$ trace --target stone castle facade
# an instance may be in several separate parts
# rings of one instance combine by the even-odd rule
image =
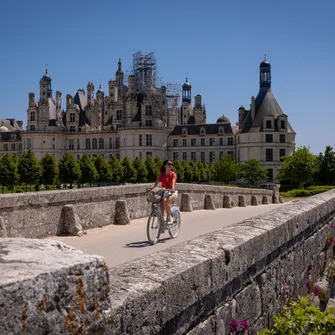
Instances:
[[[271,90],[271,64],[265,59],[260,65],[260,89],[256,98],[252,97],[249,110],[241,106],[238,110],[238,121],[234,126],[226,116],[220,116],[215,124],[206,124],[206,110],[200,94],[196,95],[192,104],[192,85],[186,80],[182,87],[181,104],[178,103],[179,94],[169,92],[168,87],[157,85],[156,64],[153,54],[134,53],[133,72],[125,77],[120,59],[114,79],[108,82],[108,95],[100,88],[95,92],[94,83],[88,82],[86,90],[80,88],[74,96],[66,94],[66,107],[62,108],[62,93],[58,90],[53,98],[52,80],[47,71],[40,81],[40,95],[37,101],[34,93],[29,93],[29,105],[27,111],[27,129],[23,131],[21,122],[9,121],[15,126],[10,129],[6,126],[0,127],[0,154],[7,151],[18,152],[31,148],[40,159],[49,151],[59,160],[66,150],[73,152],[78,159],[85,152],[91,156],[102,154],[108,159],[113,155],[122,160],[127,155],[131,160],[138,156],[144,160],[149,156],[156,156],[178,160],[213,162],[217,161],[225,154],[232,154],[239,163],[256,157],[269,172],[269,180],[273,182],[282,163],[281,157],[290,155],[295,146],[295,133],[288,121],[288,117],[282,111]],[[6,145],[11,133],[15,133],[15,147]],[[9,120],[0,120],[3,124]]]

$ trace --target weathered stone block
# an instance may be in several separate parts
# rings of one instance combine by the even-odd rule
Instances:
[[[215,321],[216,320],[212,317],[211,317],[206,320],[198,325],[193,329],[189,332],[188,331],[187,335],[205,335],[203,334],[210,335],[216,335],[218,334],[216,330]]]
[[[119,225],[125,225],[130,224],[130,220],[128,211],[127,202],[124,200],[117,200],[115,206],[115,215],[114,224]]]
[[[232,204],[231,199],[229,196],[225,195],[223,197],[223,208],[232,208]]]
[[[284,200],[282,196],[279,196],[279,201],[280,203],[284,203]]]
[[[273,202],[274,204],[278,204],[279,202],[279,198],[277,196],[273,196]]]
[[[110,307],[109,292],[109,281],[108,270],[103,257],[84,254],[80,251],[62,243],[50,240],[43,240],[19,238],[0,239],[0,316],[0,334],[46,334],[55,335],[78,334],[89,334],[95,332],[102,334],[105,327],[104,320]]]
[[[269,204],[268,197],[267,196],[263,196],[262,199],[262,204]]]
[[[215,210],[215,207],[214,202],[212,196],[213,195],[207,194],[205,196],[205,204],[204,208],[210,210]]]
[[[238,206],[241,207],[246,207],[245,197],[242,195],[240,195],[238,199]]]
[[[0,238],[5,238],[9,235],[7,235],[7,230],[5,225],[5,221],[3,217],[1,215],[0,217]]]
[[[180,206],[181,211],[188,212],[192,212],[193,210],[192,204],[190,198],[190,194],[186,193],[182,193],[181,196],[181,208]]]
[[[62,209],[61,216],[60,216],[58,228],[57,235],[76,235],[81,236],[83,233],[83,229],[81,225],[79,217],[76,212],[75,207],[72,205],[65,205]]]
[[[256,197],[257,196],[252,196],[251,199],[251,205],[254,206],[258,206],[258,201]]]

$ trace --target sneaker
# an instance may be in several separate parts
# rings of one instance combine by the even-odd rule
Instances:
[[[167,226],[171,226],[173,224],[173,220],[171,216],[168,216],[166,220],[166,224]]]

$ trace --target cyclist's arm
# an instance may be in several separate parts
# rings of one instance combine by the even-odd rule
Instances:
[[[154,188],[160,183],[159,178],[160,177],[158,177],[154,184],[149,188],[152,189]]]
[[[172,181],[171,192],[174,192],[175,191],[176,183],[176,178],[173,178]]]

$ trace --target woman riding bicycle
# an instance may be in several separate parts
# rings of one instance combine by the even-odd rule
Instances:
[[[164,212],[166,211],[167,215],[167,219],[166,221],[167,225],[174,223],[171,217],[171,209],[170,205],[176,200],[178,192],[175,190],[177,178],[176,174],[173,170],[173,164],[171,160],[164,160],[164,161],[160,170],[160,174],[157,179],[156,182],[152,185],[150,189],[155,188],[160,182],[162,187],[170,190],[171,195],[166,198],[162,202],[162,213],[164,218]]]

